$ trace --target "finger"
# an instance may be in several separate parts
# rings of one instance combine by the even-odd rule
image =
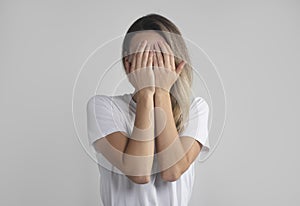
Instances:
[[[141,42],[139,42],[135,52],[132,54],[131,53],[132,57],[133,55],[131,65],[129,73],[130,73],[135,70],[136,66],[136,62],[137,64],[136,59],[137,59],[136,56],[136,51],[137,53],[139,46],[140,48]]]
[[[143,53],[147,44],[147,40],[143,40],[140,45],[137,52],[136,66],[137,68],[141,68],[142,64]]]
[[[158,41],[159,46],[162,52],[162,55],[164,60],[164,64],[165,68],[170,69],[173,69],[171,68],[170,68],[170,64],[169,53],[165,45],[166,44],[165,41]]]
[[[128,74],[130,72],[128,72],[130,68],[130,66],[128,62],[125,62],[125,73]]]
[[[186,64],[184,60],[182,60],[177,67],[176,72],[178,74],[180,74],[185,65]]]
[[[157,58],[156,53],[157,52],[153,51],[153,62],[154,68],[158,68],[158,62]]]
[[[156,44],[154,44],[156,52],[155,51],[158,64],[158,67],[164,67],[163,57],[161,53],[161,51],[159,47],[157,42],[154,43]]]
[[[175,60],[173,52],[171,48],[168,44],[169,43],[165,43],[167,49],[169,54],[170,64],[173,70],[174,68],[174,71],[176,67],[175,64]]]
[[[142,66],[142,68],[145,68],[147,66],[149,53],[150,51],[150,46],[151,45],[147,44],[143,55]]]
[[[136,60],[136,54],[133,54],[133,56],[131,66],[129,72],[130,73],[135,70]]]
[[[147,65],[145,66],[149,67],[152,67],[153,61],[153,51],[150,51],[149,53],[148,62],[147,60]]]

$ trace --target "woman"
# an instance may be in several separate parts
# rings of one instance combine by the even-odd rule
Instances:
[[[130,27],[125,36],[122,49],[122,62],[129,81],[135,89],[133,93],[116,96],[96,95],[89,100],[87,105],[88,119],[88,135],[90,144],[96,153],[99,161],[101,198],[104,205],[125,206],[123,205],[138,206],[158,205],[167,206],[187,206],[192,192],[194,177],[194,167],[195,161],[200,152],[209,152],[208,133],[207,127],[209,110],[208,105],[204,99],[200,97],[191,98],[192,70],[186,46],[179,30],[171,21],[161,15],[149,14],[136,20]]]

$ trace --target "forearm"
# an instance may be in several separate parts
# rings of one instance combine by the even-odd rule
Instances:
[[[164,115],[159,115],[155,114],[155,120],[156,128],[160,128],[163,123],[161,117],[165,115],[165,126],[162,130],[160,134],[158,134],[155,140],[156,152],[161,154],[158,155],[158,159],[162,176],[172,179],[176,179],[176,177],[180,176],[185,169],[185,165],[187,165],[187,158],[185,154],[185,151],[178,134],[174,120],[170,95],[169,93],[163,90],[159,90],[155,92],[154,102],[154,106],[160,108],[159,110],[155,110],[155,113],[164,111]]]
[[[154,141],[154,111],[153,94],[146,94],[140,96],[137,101],[136,108],[136,114],[135,118],[134,127],[130,138],[128,138],[128,142],[123,155],[123,164],[126,165],[127,170],[128,174],[136,176],[146,176],[150,175],[153,163],[154,149],[155,142]]]

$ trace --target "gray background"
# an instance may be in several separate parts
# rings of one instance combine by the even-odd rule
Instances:
[[[172,20],[188,38],[200,45],[210,56],[218,68],[226,90],[227,106],[227,120],[222,139],[217,149],[209,160],[198,166],[196,172],[196,180],[190,205],[245,205],[300,205],[299,186],[299,124],[299,80],[300,38],[300,2],[291,0],[279,1],[180,1],[176,2],[140,1],[119,3],[115,1],[39,1],[0,1],[0,52],[1,56],[0,67],[0,114],[1,136],[0,205],[96,205],[100,205],[98,174],[97,166],[87,154],[76,137],[72,116],[72,93],[73,85],[81,65],[88,55],[100,44],[124,33],[135,19],[150,12],[161,14]]]

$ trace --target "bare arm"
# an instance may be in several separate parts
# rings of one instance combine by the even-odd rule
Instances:
[[[153,162],[154,148],[154,113],[153,109],[154,105],[153,101],[154,89],[154,78],[152,68],[152,55],[149,55],[149,45],[146,46],[145,41],[144,44],[140,44],[138,48],[139,52],[134,55],[131,64],[126,56],[126,63],[125,61],[126,72],[128,75],[128,79],[135,88],[137,92],[136,103],[136,113],[133,131],[129,138],[125,136],[122,132],[115,132],[95,142],[95,146],[108,160],[125,174],[128,178],[137,183],[141,183],[141,184],[149,182]],[[146,69],[139,69],[141,68],[148,68]]]
[[[169,92],[171,87],[180,75],[185,63],[183,60],[176,68],[172,50],[166,42],[160,41],[155,46],[156,53],[153,60],[154,65],[155,83],[156,83],[154,103],[158,110],[155,109],[155,120],[156,128],[160,128],[162,124],[165,125],[160,133],[155,134],[156,138],[155,141],[158,158],[162,179],[169,181],[175,181],[185,172],[199,153],[202,145],[190,137],[179,137],[173,117],[171,100]],[[164,119],[160,118],[164,116]]]
[[[164,128],[160,134],[156,137],[155,141],[156,147],[156,151],[162,153],[158,157],[159,164],[161,169],[161,174],[162,178],[166,181],[174,181],[178,179],[189,167],[195,159],[199,153],[201,149],[202,145],[197,141],[190,137],[179,137],[175,124],[173,117],[171,101],[170,94],[164,91],[159,91],[157,88],[155,95],[155,107],[161,108],[164,112],[166,120],[166,124]],[[157,119],[162,115],[155,115],[155,124],[161,124],[161,119]],[[159,127],[159,125],[156,126]]]
[[[107,159],[130,179],[134,182],[141,184],[149,182],[150,178],[150,174],[153,162],[154,146],[154,122],[153,107],[153,95],[149,94],[142,94],[137,100],[136,113],[134,127],[131,135],[129,138],[121,132],[115,132],[108,135],[107,136],[96,141],[94,144],[96,151],[102,153],[105,157]],[[141,129],[145,129],[141,133]],[[143,141],[139,141],[140,138]],[[141,135],[146,135],[142,137]]]
[[[130,138],[121,132],[115,132],[108,135],[107,136],[96,141],[94,144],[96,151],[101,153],[116,167],[135,183],[142,184],[146,183],[150,181],[150,174],[153,162],[154,148],[154,127],[153,94],[146,93],[139,96],[137,99],[136,113],[134,127]]]
[[[128,174],[133,174],[136,176],[128,175],[129,178],[134,179],[139,182],[143,182],[147,183],[150,179],[150,175],[153,163],[154,147],[154,113],[153,106],[154,108],[153,98],[153,94],[145,94],[140,96],[137,100],[135,123],[131,138],[128,139],[128,143],[125,149],[123,157],[123,164],[126,165]],[[144,139],[142,141],[138,140],[142,138]]]

